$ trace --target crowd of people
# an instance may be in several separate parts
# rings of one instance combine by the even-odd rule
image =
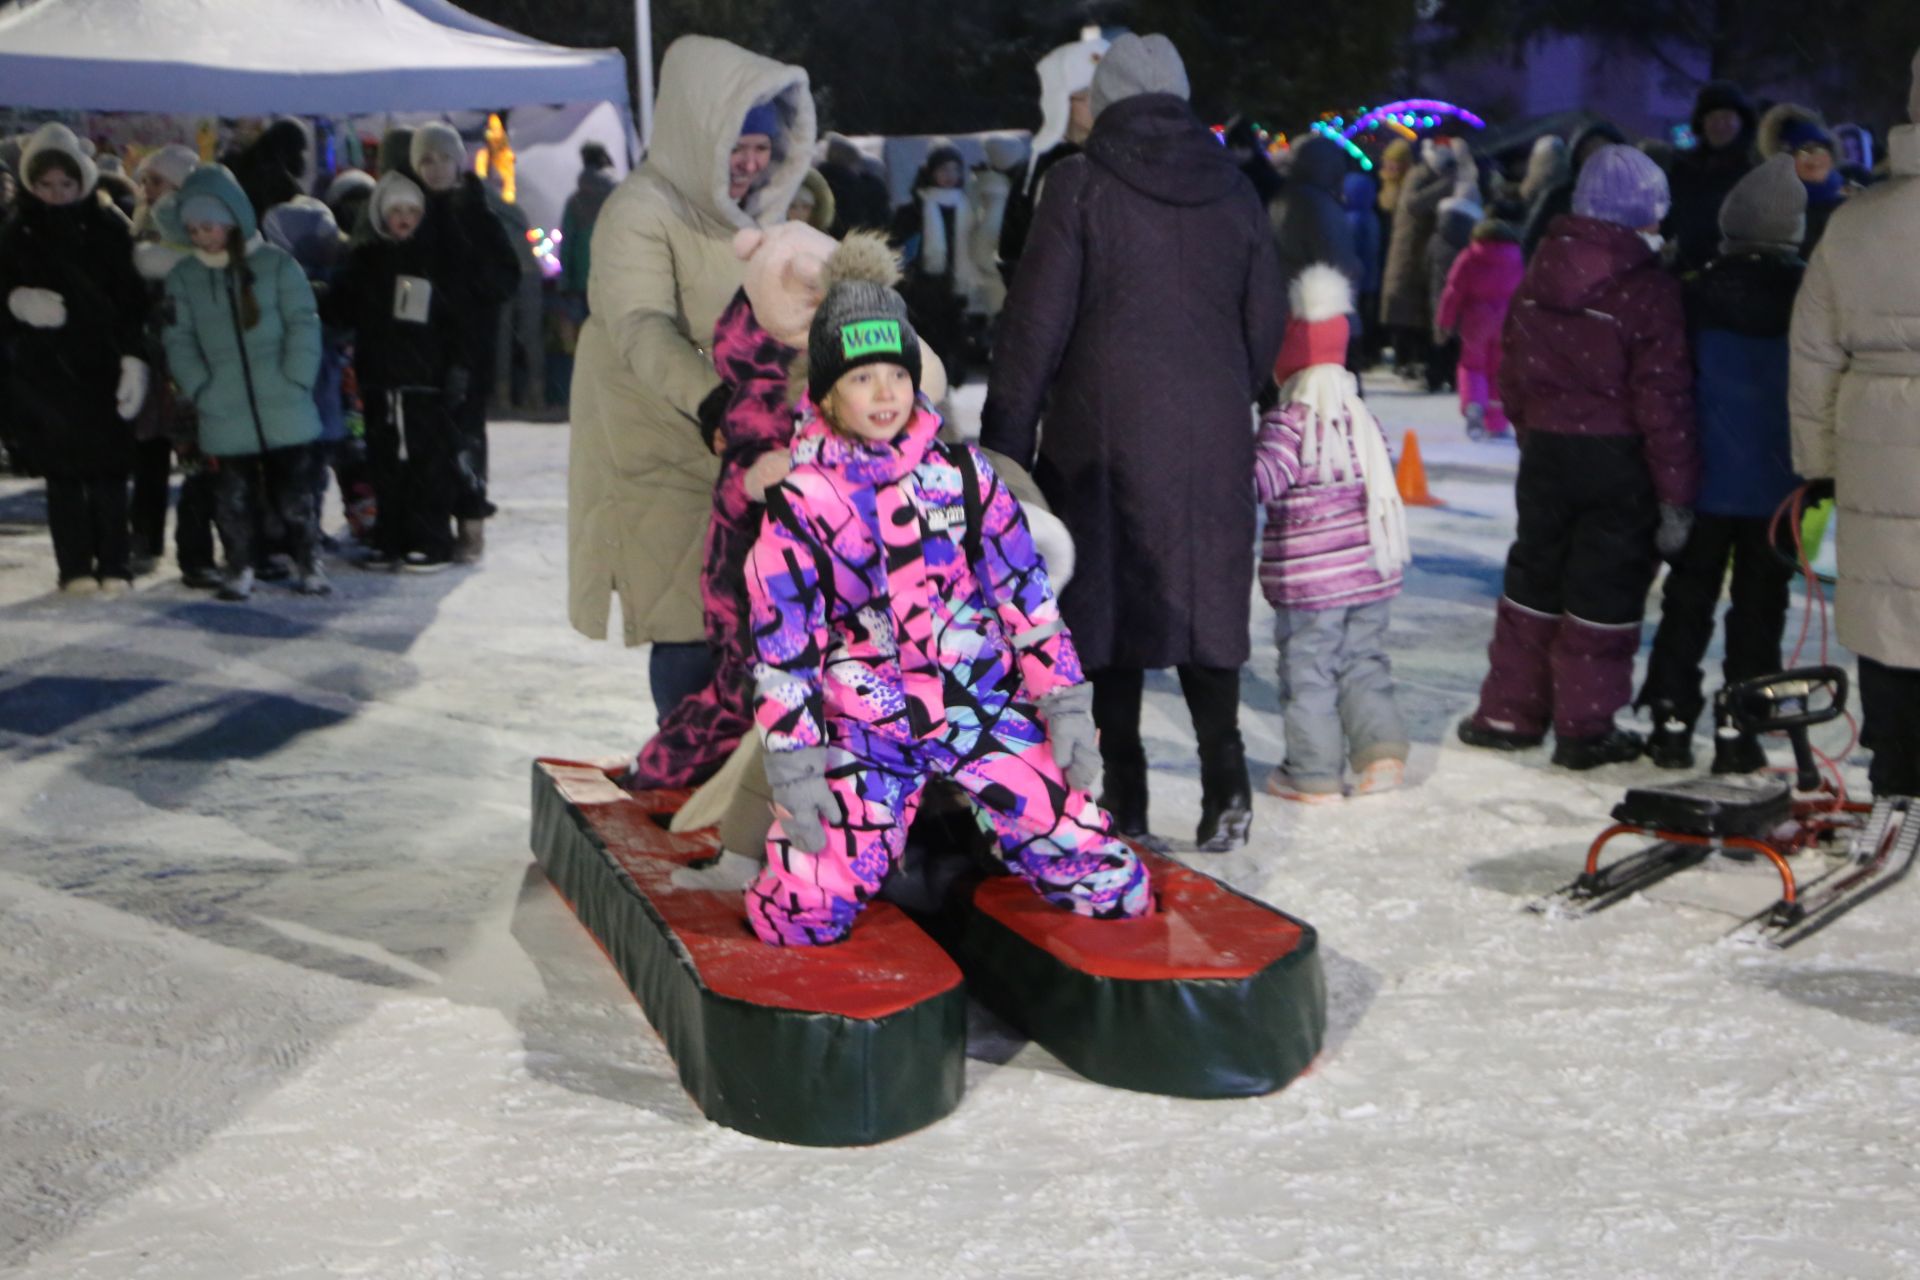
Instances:
[[[1150,910],[1147,871],[1118,836],[1155,845],[1140,715],[1146,671],[1174,668],[1192,716],[1203,792],[1196,847],[1224,851],[1247,841],[1254,800],[1238,715],[1256,581],[1275,611],[1287,753],[1264,790],[1294,803],[1326,803],[1403,786],[1409,743],[1385,652],[1390,611],[1412,556],[1389,448],[1357,375],[1390,371],[1433,392],[1452,384],[1470,437],[1519,439],[1518,518],[1478,705],[1456,731],[1469,746],[1516,751],[1554,739],[1553,764],[1575,770],[1639,758],[1684,768],[1711,700],[1716,773],[1764,768],[1762,745],[1705,693],[1702,667],[1728,566],[1727,683],[1779,668],[1792,570],[1770,526],[1802,487],[1840,506],[1839,638],[1857,654],[1877,793],[1920,791],[1919,295],[1902,247],[1920,221],[1920,59],[1912,111],[1876,169],[1871,138],[1790,103],[1759,110],[1732,84],[1702,89],[1683,151],[1595,123],[1570,140],[1544,135],[1508,167],[1461,136],[1389,141],[1370,173],[1317,133],[1278,154],[1247,120],[1215,133],[1191,110],[1185,64],[1163,35],[1064,45],[1039,62],[1042,125],[1029,146],[929,147],[903,206],[847,138],[819,137],[806,72],[713,38],[684,37],[665,53],[650,154],[623,183],[592,150],[566,214],[564,281],[579,322],[570,436],[568,617],[578,631],[604,639],[615,596],[623,642],[646,646],[659,730],[616,774],[630,788],[706,786],[690,805],[740,850],[764,841],[769,863],[748,896],[751,923],[770,944],[817,944],[841,938],[895,863],[927,784],[942,778],[985,816],[1012,867],[1059,906],[1101,917]],[[62,590],[118,589],[155,550],[171,454],[187,464],[175,534],[187,579],[239,599],[277,557],[303,592],[326,591],[315,506],[327,473],[372,511],[367,564],[426,571],[482,555],[487,497],[486,396],[525,271],[511,225],[446,125],[382,141],[380,175],[343,173],[320,201],[301,193],[298,128],[273,128],[224,167],[174,147],[147,157],[129,217],[101,193],[97,163],[65,128],[48,125],[19,154],[24,189],[0,239],[13,384],[10,443],[45,477]],[[947,388],[984,364],[987,386],[979,441],[962,440],[943,412]],[[1647,596],[1668,563],[1660,628],[1642,688],[1631,687]],[[1651,739],[1615,722],[1630,703],[1650,710]],[[212,573],[210,521],[227,556]]]
[[[349,169],[332,176],[322,199],[314,196],[306,130],[282,119],[217,163],[180,144],[148,151],[127,179],[120,159],[53,122],[0,148],[0,164],[20,172],[0,234],[0,292],[8,301],[0,338],[7,390],[0,435],[15,466],[45,478],[60,592],[118,596],[161,558],[175,470],[174,545],[182,581],[234,602],[250,599],[257,580],[284,580],[302,594],[329,594],[320,513],[331,479],[367,568],[429,572],[481,558],[488,516],[486,424],[497,363],[529,270],[524,220],[469,169],[467,144],[445,123],[391,132],[380,142],[381,174]]]

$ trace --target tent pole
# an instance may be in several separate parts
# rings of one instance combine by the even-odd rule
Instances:
[[[650,0],[635,0],[636,42],[636,54],[638,85],[638,108],[642,154],[650,146],[654,105]]]

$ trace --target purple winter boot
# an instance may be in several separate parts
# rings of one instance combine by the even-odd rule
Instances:
[[[1502,596],[1498,605],[1495,632],[1488,651],[1490,669],[1482,688],[1479,706],[1472,716],[1461,722],[1457,732],[1462,743],[1502,750],[1519,750],[1541,744],[1554,710],[1554,685],[1551,652],[1561,625],[1561,615],[1538,612]]]
[[[1645,746],[1639,734],[1616,728],[1613,715],[1631,701],[1633,660],[1639,646],[1640,624],[1604,625],[1589,623],[1569,615],[1562,620],[1551,653],[1556,765],[1578,770],[1637,759]]]

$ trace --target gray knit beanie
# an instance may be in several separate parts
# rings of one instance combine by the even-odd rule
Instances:
[[[1091,108],[1096,119],[1108,107],[1122,100],[1143,94],[1170,94],[1186,100],[1190,95],[1190,86],[1181,56],[1169,38],[1159,33],[1142,37],[1129,32],[1115,40],[1100,61],[1091,86]]]
[[[1807,190],[1797,174],[1792,155],[1778,154],[1753,169],[1733,187],[1723,203],[1718,218],[1724,252],[1743,247],[1798,250],[1804,238],[1806,229]]]
[[[873,363],[893,363],[908,369],[916,395],[921,381],[921,348],[902,297],[893,289],[864,279],[835,283],[817,309],[810,326],[807,351],[809,396],[817,405],[841,377],[854,368]]]

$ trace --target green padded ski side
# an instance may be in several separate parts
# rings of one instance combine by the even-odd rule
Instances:
[[[1084,1076],[1100,1083],[1138,1091],[1196,1098],[1250,1097],[1282,1089],[1309,1066],[1324,1042],[1327,994],[1313,927],[1168,858],[1142,851],[1155,879],[1158,914],[1142,921],[1094,921],[1046,905],[1018,878],[996,875],[975,887],[969,908],[941,935],[966,974],[969,993]]]
[[[714,860],[720,850],[712,832],[672,834],[663,825],[683,793],[625,793],[594,766],[536,760],[532,778],[532,849],[546,874],[608,956],[662,1038],[690,1095],[709,1120],[757,1137],[804,1145],[832,1146],[873,1144],[916,1130],[950,1113],[959,1104],[964,1084],[965,994],[958,968],[921,930],[890,904],[871,903],[848,941],[821,949],[769,948],[750,932],[737,889],[703,886],[680,874]]]

